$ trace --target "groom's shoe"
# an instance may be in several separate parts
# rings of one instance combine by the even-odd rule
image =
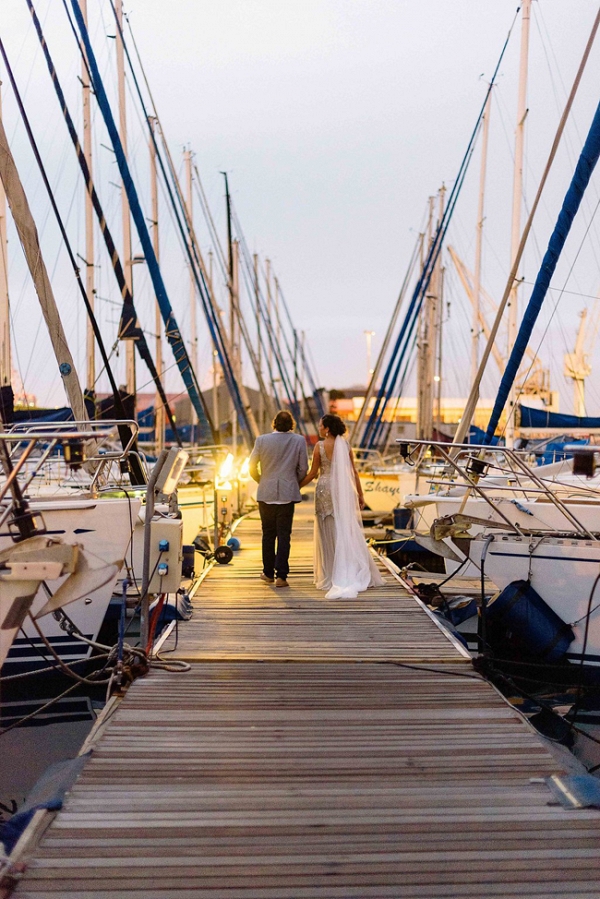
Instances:
[[[271,577],[268,577],[264,572],[260,574],[260,579],[269,584],[273,584],[275,581],[275,579]]]
[[[275,587],[280,588],[289,587],[289,584],[287,580],[283,578],[278,577],[275,582]]]

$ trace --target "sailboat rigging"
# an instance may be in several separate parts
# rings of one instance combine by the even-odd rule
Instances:
[[[98,222],[121,294],[123,301],[123,306],[119,328],[119,336],[122,340],[124,335],[133,340],[142,359],[147,366],[153,380],[172,429],[176,441],[181,446],[181,441],[173,415],[148,345],[144,331],[139,327],[137,314],[131,292],[127,283],[119,255],[100,202],[89,167],[63,92],[36,12],[32,0],[26,0],[44,55],[71,140],[74,146],[89,197]],[[126,419],[120,392],[116,385],[98,327],[94,316],[92,325],[96,340],[100,348],[104,365],[111,383],[117,417]],[[88,313],[93,317],[93,310],[86,291]]]
[[[72,0],[72,8],[84,46],[95,94],[114,148],[117,162],[126,191],[132,215],[144,253],[165,326],[166,337],[172,348],[175,358],[198,418],[199,425],[204,431],[205,440],[209,437],[216,443],[216,433],[194,372],[170,302],[139,200],[103,84],[78,1]]]

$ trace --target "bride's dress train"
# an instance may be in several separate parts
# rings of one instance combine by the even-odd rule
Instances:
[[[381,586],[384,582],[366,545],[348,443],[342,436],[335,437],[332,460],[327,459],[323,440],[319,442],[320,470],[315,496],[314,566],[316,587],[327,591],[326,598],[353,598],[370,587]]]

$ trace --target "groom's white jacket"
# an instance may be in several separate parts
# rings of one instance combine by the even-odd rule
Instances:
[[[302,498],[300,493],[299,484],[308,472],[308,463],[306,442],[303,437],[290,431],[286,432],[275,431],[258,437],[249,460],[249,470],[253,479],[258,482],[257,500],[266,503],[279,503],[300,502]]]

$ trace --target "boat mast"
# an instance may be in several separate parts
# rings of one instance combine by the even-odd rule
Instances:
[[[417,438],[423,440],[432,439],[432,414],[433,362],[435,358],[435,346],[433,336],[433,325],[432,308],[434,296],[431,290],[425,297],[420,311],[419,322],[417,374]],[[435,197],[431,196],[429,200],[429,207],[426,242],[428,250],[431,246],[433,229],[434,206]]]
[[[239,384],[243,384],[242,375],[240,333],[239,286],[239,240],[234,240],[231,247],[232,253],[232,274],[231,297],[231,344],[232,362],[234,374]],[[237,415],[233,415],[232,424],[232,435],[234,451],[237,450],[237,438],[238,424]]]
[[[484,206],[490,118],[491,108],[491,90],[488,94],[482,121],[482,143],[480,177],[476,234],[473,294],[472,345],[471,368],[471,384],[475,383],[479,362],[479,348],[481,328],[480,322],[481,314],[481,273],[482,251],[482,240],[484,220]]]
[[[160,262],[160,257],[158,195],[156,155],[155,142],[151,135],[149,140],[151,193],[152,241],[155,255],[158,262]],[[159,390],[155,392],[154,412],[156,452],[160,453],[164,446],[165,428],[165,411]],[[158,377],[162,379],[163,369],[162,338],[162,320],[160,308],[157,301],[155,307],[155,365]],[[150,116],[149,121],[155,135],[157,127],[156,117]]]
[[[432,352],[433,358],[430,363],[432,367],[431,405],[432,411],[432,424],[439,426],[441,419],[442,364],[442,350],[441,346],[442,334],[443,304],[443,282],[442,251],[438,255],[434,269],[432,281],[432,306],[431,310],[433,341]],[[446,187],[443,183],[438,193],[438,228],[442,221],[444,213]]]
[[[10,330],[10,310],[8,286],[7,232],[6,217],[7,212],[6,195],[1,178],[0,180],[0,388],[11,385],[11,353]],[[2,121],[1,81],[0,83],[0,124]],[[0,400],[0,409],[2,404]]]
[[[212,354],[213,366],[212,364],[213,387],[213,394],[212,401],[214,429],[220,434],[219,390],[219,354],[217,349],[213,347]],[[221,320],[221,311],[216,301],[213,284],[214,255],[212,248],[208,250],[208,269],[205,273],[205,277],[207,277],[209,294],[218,314],[218,319]]]
[[[276,330],[276,343],[279,348],[281,345],[281,328],[280,305],[280,296],[279,283],[277,277],[274,275],[275,297]]]
[[[517,117],[517,124],[515,136],[515,154],[513,186],[511,242],[511,267],[516,258],[521,237],[521,213],[523,190],[523,168],[525,121],[527,113],[527,82],[531,0],[523,0]],[[520,279],[517,275],[513,283],[509,299],[507,358],[512,351],[518,330],[518,289]],[[506,435],[507,446],[512,447],[517,433],[515,427],[515,418],[517,395],[516,387],[513,383],[508,401]]]
[[[92,313],[94,312],[95,290],[94,249],[94,215],[92,199],[87,189],[85,195],[85,251],[86,291]],[[85,55],[82,55],[82,67],[81,71],[82,93],[83,141],[83,153],[91,176],[92,173],[92,133],[90,97],[91,92],[87,65]],[[92,399],[95,393],[96,371],[95,359],[96,341],[91,320],[88,315],[86,330],[86,391]],[[87,0],[82,0],[81,7],[85,24],[88,25]]]
[[[67,396],[75,421],[86,421],[87,417],[84,400],[74,361],[70,352],[42,254],[37,229],[16,166],[1,119],[0,120],[0,175],[13,218],[42,310]]]
[[[443,334],[444,312],[444,288],[445,268],[441,266],[441,255],[440,258],[440,266],[438,278],[437,295],[436,350],[436,356],[434,380],[434,393],[435,403],[434,422],[437,429],[440,429],[442,422],[442,400],[443,378]]]
[[[253,254],[254,291],[255,299],[255,308],[257,335],[257,362],[259,378],[259,383],[262,378],[262,356],[261,333],[260,296],[259,273],[259,259],[258,254]],[[266,431],[265,418],[265,399],[263,391],[259,389],[258,425],[261,432]]]
[[[271,263],[268,257],[265,261],[265,271],[267,295],[266,299],[267,303],[267,321],[272,324],[272,297],[271,274]],[[269,371],[272,372],[273,368],[273,353],[272,340],[269,340],[268,353],[268,363]]]
[[[298,403],[299,389],[298,364],[298,336],[297,331],[294,327],[293,332],[293,354],[294,382],[293,386],[294,396],[299,408],[300,408],[300,404]]]
[[[228,282],[230,303],[229,308],[229,328],[231,363],[233,377],[239,382],[236,361],[235,332],[235,275],[234,248],[232,234],[231,202],[228,184],[228,177],[226,172],[222,172],[225,180],[227,224],[228,256]],[[235,405],[231,397],[230,406],[230,417],[232,429],[232,443],[234,454],[236,449],[237,433],[237,415]]]
[[[127,127],[125,81],[123,30],[123,11],[122,0],[115,0],[115,11],[118,24],[116,36],[116,52],[119,114],[119,134],[125,158],[127,158]],[[123,264],[125,279],[129,292],[133,296],[132,271],[132,250],[130,209],[126,189],[122,179],[121,192],[121,200],[123,243]],[[125,341],[126,347],[126,386],[127,392],[133,400],[135,411],[136,391],[135,349],[133,340],[129,339]]]
[[[305,341],[306,336],[304,330],[301,331],[300,354],[301,373],[300,376],[301,391],[300,402],[301,418],[306,419],[306,414],[305,393],[304,386],[306,379]]]
[[[198,349],[197,326],[196,303],[196,286],[193,268],[190,262],[189,270],[190,274],[190,290],[189,294],[190,310],[190,357],[192,365],[198,376]],[[186,206],[189,223],[193,229],[193,186],[192,153],[190,149],[184,151],[184,160],[186,176]],[[194,442],[194,431],[197,421],[197,417],[193,408],[192,411],[192,442]],[[190,233],[190,248],[192,238]]]

